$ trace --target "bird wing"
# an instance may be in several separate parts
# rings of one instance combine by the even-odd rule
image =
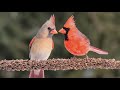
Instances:
[[[78,34],[77,35],[82,37],[82,39],[85,39],[83,40],[90,44],[90,42],[88,38],[78,30]]]
[[[29,48],[31,48],[32,45],[35,40],[36,37],[34,36],[30,42],[29,44]]]
[[[89,44],[90,44],[90,42],[88,38],[82,33],[81,33],[79,29],[78,31],[78,27],[77,29],[76,24],[71,32],[70,32],[69,36],[73,39],[73,38],[77,41],[84,41]]]

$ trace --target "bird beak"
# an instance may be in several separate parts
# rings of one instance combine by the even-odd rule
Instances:
[[[52,34],[58,34],[58,33],[55,29],[50,32]]]
[[[59,30],[59,33],[66,34],[66,32],[63,28]]]

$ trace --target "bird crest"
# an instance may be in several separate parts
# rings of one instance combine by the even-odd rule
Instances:
[[[51,16],[49,20],[54,24],[55,24],[55,18],[54,14],[52,15]]]
[[[75,23],[74,16],[72,15],[66,22],[64,25],[66,28],[74,26],[76,26]]]

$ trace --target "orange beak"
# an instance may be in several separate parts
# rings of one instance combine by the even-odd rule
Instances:
[[[55,29],[50,32],[52,34],[58,34],[58,33]]]
[[[66,32],[63,28],[59,30],[59,33],[66,34]]]

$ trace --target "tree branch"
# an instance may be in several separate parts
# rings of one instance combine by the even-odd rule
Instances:
[[[75,70],[90,69],[120,69],[120,61],[118,61],[114,59],[110,59],[94,58],[87,58],[89,59],[85,58],[84,59],[76,58],[72,58],[70,59],[51,59],[44,61],[46,60],[39,60],[41,61],[35,60],[21,60],[23,59],[19,60],[1,60],[0,63],[0,70],[15,71],[28,71],[34,69],[39,69],[41,68],[45,70],[55,70],[53,71],[60,70]]]

